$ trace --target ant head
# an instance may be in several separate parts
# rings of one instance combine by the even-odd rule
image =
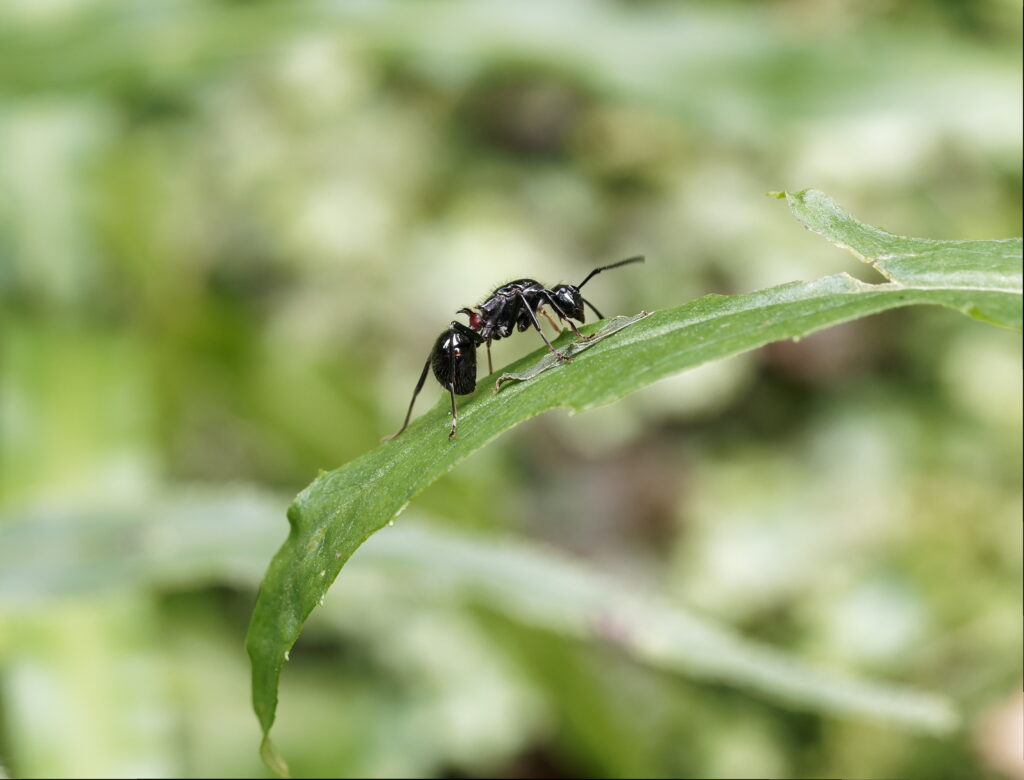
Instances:
[[[585,321],[585,315],[583,307],[583,298],[578,286],[567,284],[559,284],[551,290],[552,296],[563,314],[568,317],[577,320],[581,323]]]
[[[483,322],[482,318],[480,314],[468,308],[462,308],[456,313],[464,313],[468,316],[469,322],[469,326],[472,330],[477,331],[481,329]]]

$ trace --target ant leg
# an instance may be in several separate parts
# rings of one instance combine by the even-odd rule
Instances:
[[[537,319],[525,296],[519,293],[518,296],[521,300],[535,328],[551,352],[556,355],[560,361],[568,362],[573,359],[569,356],[564,354],[555,349],[543,332]]]
[[[541,314],[549,321],[552,326],[558,333],[560,335],[562,331],[561,327],[558,324],[545,309],[541,308],[538,312]]]
[[[489,337],[486,341],[488,362],[488,373],[491,374],[493,373],[493,367],[492,362],[490,344],[491,346],[491,340]]]
[[[545,296],[552,307],[561,319],[565,321],[575,335],[580,339],[588,342],[594,336],[584,336],[572,321],[561,309],[550,293],[545,292]]]
[[[583,298],[584,303],[590,308],[599,319],[604,319],[604,317],[587,299]]]
[[[566,323],[567,323],[574,334],[576,336],[581,340],[588,341],[594,337],[592,336],[586,336],[582,334],[571,320],[566,319]]]
[[[451,430],[448,437],[449,441],[456,436],[457,423],[458,419],[457,413],[457,409],[454,390],[452,385],[449,385],[448,388],[451,396],[452,412],[452,419]]]
[[[405,430],[409,423],[416,398],[423,387],[430,367],[430,358],[428,357],[414,391],[405,419],[401,428],[395,433],[391,435],[383,437],[381,441],[388,441],[395,438]]]

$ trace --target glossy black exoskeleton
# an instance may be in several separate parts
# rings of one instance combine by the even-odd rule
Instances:
[[[456,435],[457,419],[456,394],[463,395],[471,393],[475,390],[477,369],[476,349],[483,341],[482,337],[470,328],[460,322],[452,321],[449,328],[439,335],[424,366],[418,381],[403,424],[399,431],[382,439],[389,440],[401,434],[409,424],[414,403],[425,382],[428,370],[432,370],[437,381],[450,392],[452,406],[452,423],[449,440]]]
[[[546,305],[582,339],[590,339],[579,332],[572,320],[585,321],[584,303],[600,318],[604,316],[581,294],[580,289],[594,276],[603,271],[642,261],[643,257],[638,256],[595,269],[578,285],[560,284],[550,289],[534,280],[522,279],[498,287],[475,311],[466,307],[458,311],[469,316],[469,326],[453,320],[437,339],[418,380],[402,427],[394,434],[384,437],[384,441],[395,438],[407,428],[416,398],[424,386],[428,371],[432,370],[436,379],[451,394],[452,422],[449,439],[455,437],[458,417],[455,396],[472,393],[476,386],[476,348],[485,343],[487,347],[489,373],[493,373],[490,351],[491,341],[509,337],[515,328],[521,332],[532,326],[538,331],[548,348],[562,360],[572,360],[555,349],[541,329],[537,317]]]
[[[595,269],[579,285],[561,284],[549,289],[536,280],[520,279],[501,286],[474,310],[465,307],[458,312],[468,314],[471,329],[478,332],[487,346],[489,372],[493,372],[490,351],[490,342],[508,337],[515,329],[521,332],[532,326],[538,331],[550,351],[563,360],[572,360],[555,349],[541,329],[537,316],[545,305],[549,306],[559,318],[566,323],[577,337],[586,339],[571,320],[585,321],[584,303],[602,320],[603,316],[587,299],[583,298],[580,290],[592,277],[603,271],[638,262],[643,262],[643,257],[638,256]]]

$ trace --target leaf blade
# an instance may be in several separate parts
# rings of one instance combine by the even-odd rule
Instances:
[[[494,376],[481,381],[476,393],[461,401],[459,438],[446,440],[448,405],[445,397],[413,423],[402,436],[319,478],[298,495],[288,512],[291,528],[288,538],[272,560],[255,606],[246,645],[253,665],[253,703],[264,733],[265,750],[275,715],[280,672],[306,618],[322,598],[348,558],[372,534],[401,512],[413,497],[463,459],[517,423],[550,409],[564,407],[576,412],[604,405],[671,374],[756,348],[773,341],[803,337],[824,328],[889,309],[918,304],[942,305],[1006,327],[1020,329],[1020,242],[943,242],[899,237],[860,223],[817,190],[785,195],[792,211],[807,227],[885,269],[890,282],[871,286],[844,273],[736,296],[709,295],[671,309],[660,310],[580,353],[573,361],[491,394]],[[504,370],[514,372],[543,358],[546,350],[539,350]]]

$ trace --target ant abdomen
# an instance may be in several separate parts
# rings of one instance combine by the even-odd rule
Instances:
[[[451,389],[455,394],[462,395],[469,394],[475,390],[477,369],[476,352],[478,336],[461,323],[453,322],[450,329],[442,333],[437,340],[431,354],[431,366],[434,376],[443,387]]]

